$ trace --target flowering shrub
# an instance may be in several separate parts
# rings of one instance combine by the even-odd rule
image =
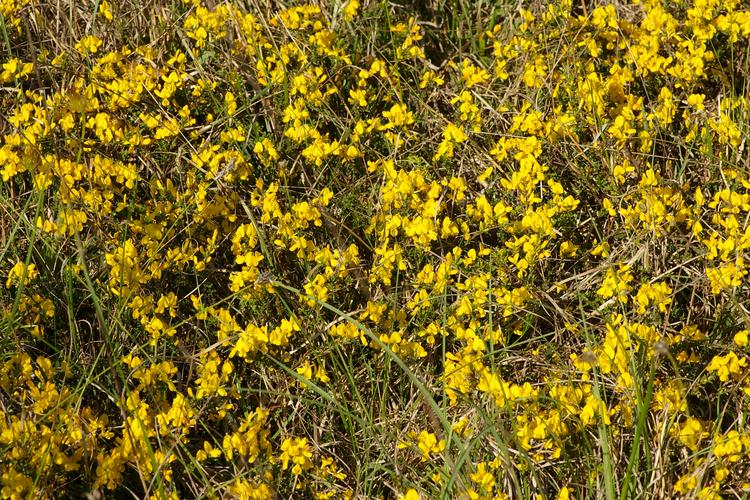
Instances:
[[[747,93],[750,10],[739,1],[589,3],[566,0],[524,8],[500,2],[420,2],[418,8],[373,0],[295,4],[193,0],[145,5],[104,1],[54,11],[50,5],[16,0],[0,5],[4,50],[0,63],[0,280],[0,498],[54,497],[225,498],[512,498],[629,497],[648,492],[660,497],[715,498],[748,495],[750,462],[748,340],[750,181],[745,155],[750,109]]]

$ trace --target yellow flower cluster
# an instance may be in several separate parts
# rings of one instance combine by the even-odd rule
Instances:
[[[0,277],[0,498],[130,494],[145,498],[393,497],[490,499],[556,493],[560,499],[584,494],[583,485],[623,489],[622,498],[658,476],[664,497],[739,496],[749,488],[729,470],[744,471],[750,464],[748,355],[750,214],[750,176],[744,159],[750,116],[746,77],[750,14],[738,0],[640,1],[620,3],[555,2],[463,17],[448,11],[443,27],[428,20],[429,2],[412,13],[394,4],[363,1],[268,4],[191,0],[142,8],[106,1],[71,10],[65,22],[52,23],[43,4],[14,0],[0,4],[1,35],[8,55],[0,64]],[[607,480],[593,477],[599,466],[607,467]]]

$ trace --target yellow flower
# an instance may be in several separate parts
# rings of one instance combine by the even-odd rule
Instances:
[[[443,139],[439,145],[433,157],[433,162],[445,157],[449,158],[453,157],[454,151],[454,145],[465,141],[467,137],[464,130],[450,122],[443,131]]]
[[[602,283],[601,287],[597,290],[597,294],[606,300],[614,296],[623,304],[627,303],[627,294],[633,289],[629,284],[633,277],[629,265],[621,264],[617,270],[611,268],[607,270],[607,273]]]
[[[234,95],[231,91],[227,91],[224,99],[227,110],[227,114],[230,116],[234,115],[237,109],[237,104],[236,99]]]
[[[349,91],[349,97],[348,101],[353,104],[357,104],[361,107],[367,107],[367,95],[365,89],[353,89]]]
[[[9,288],[17,283],[24,286],[28,285],[31,281],[37,277],[39,273],[36,269],[35,264],[31,263],[27,267],[24,262],[18,261],[10,271],[6,283],[6,288]]]
[[[0,72],[0,82],[10,82],[16,79],[20,80],[30,74],[33,68],[33,63],[23,63],[19,58],[12,58],[2,64],[2,72]]]
[[[405,104],[399,103],[394,105],[388,110],[382,112],[383,117],[389,120],[385,127],[386,128],[393,126],[402,127],[406,127],[409,125],[414,124],[415,120],[412,112],[408,111]]]
[[[351,21],[356,15],[360,6],[360,2],[357,0],[349,0],[343,8],[343,17],[345,21]]]
[[[730,351],[727,355],[723,356],[715,355],[705,370],[712,372],[716,372],[719,377],[720,381],[724,382],[728,380],[730,376],[735,377],[740,377],[742,370],[747,364],[747,359],[743,357],[739,358],[735,353]]]
[[[401,500],[420,500],[420,496],[418,492],[414,489],[413,488],[408,490],[403,495],[399,495],[398,499]]]
[[[561,258],[571,257],[575,256],[579,247],[580,246],[576,245],[569,241],[566,241],[561,244],[560,249],[560,254]]]
[[[463,60],[461,66],[461,77],[464,82],[467,90],[474,86],[482,84],[488,81],[490,77],[488,73],[485,70],[474,65],[468,60]]]
[[[610,425],[609,413],[604,402],[592,395],[587,396],[586,403],[580,413],[579,416],[584,425],[588,425],[593,422],[596,421],[597,417],[601,417],[606,425]]]
[[[113,15],[111,11],[111,6],[107,0],[101,0],[99,7],[99,14],[103,16],[107,21],[113,21]]]
[[[290,462],[293,465],[291,470],[293,474],[298,475],[312,467],[312,452],[309,448],[307,438],[298,438],[287,438],[282,442],[280,459],[282,463],[282,470],[288,470]]]
[[[703,427],[700,421],[691,417],[685,420],[680,426],[679,431],[678,438],[680,442],[692,451],[696,451],[700,442],[704,436]]]
[[[469,479],[477,485],[483,492],[491,492],[496,484],[495,476],[486,462],[481,462],[476,465],[476,471],[469,475]]]
[[[593,248],[590,253],[595,256],[600,256],[604,258],[608,257],[610,253],[611,249],[609,242],[604,242],[600,243]]]
[[[75,44],[75,48],[81,55],[86,56],[86,55],[96,53],[102,45],[103,43],[99,38],[93,35],[90,35],[83,38]]]
[[[438,440],[435,434],[422,430],[417,437],[417,445],[422,455],[422,461],[426,461],[430,459],[430,455],[442,453],[445,448],[446,444],[445,440],[443,439]]]
[[[637,306],[637,313],[644,314],[648,305],[653,305],[657,306],[660,312],[667,312],[666,307],[673,302],[671,296],[672,290],[665,282],[658,282],[656,283],[647,283],[640,286],[634,301]]]
[[[748,344],[748,335],[750,332],[747,330],[742,330],[735,334],[733,339],[735,344],[742,348],[746,347]]]
[[[718,435],[714,441],[713,454],[717,457],[722,458],[728,462],[733,463],[739,461],[743,454],[743,452],[747,452],[750,447],[746,436],[741,435],[737,430],[732,430],[724,434]]]
[[[742,284],[742,280],[747,273],[744,264],[744,259],[740,257],[734,262],[728,262],[723,264],[718,267],[706,267],[706,274],[710,282],[712,293],[717,294],[721,293],[721,291],[736,287]]]

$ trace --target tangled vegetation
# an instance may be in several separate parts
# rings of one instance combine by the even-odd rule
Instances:
[[[736,0],[514,3],[473,0],[334,0],[288,5],[269,0],[195,0],[51,2],[4,0],[0,4],[0,465],[0,498],[468,498],[737,498],[750,494],[750,310],[750,173],[746,140],[750,127],[750,5]]]

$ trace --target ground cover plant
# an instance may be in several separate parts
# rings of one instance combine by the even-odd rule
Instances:
[[[750,492],[749,266],[750,178],[747,150],[750,5],[734,0],[515,3],[474,0],[269,2],[262,0],[188,0],[53,2],[2,0],[0,11],[0,498],[608,498],[742,498]]]

